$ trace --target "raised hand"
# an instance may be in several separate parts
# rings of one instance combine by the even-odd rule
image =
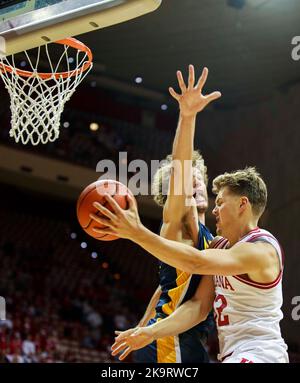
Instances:
[[[199,112],[203,110],[209,103],[221,97],[221,93],[218,91],[213,92],[207,95],[202,95],[202,90],[206,82],[208,74],[208,69],[205,67],[196,85],[195,84],[195,73],[193,65],[189,65],[189,70],[188,85],[185,84],[181,71],[177,71],[177,75],[178,83],[182,94],[179,94],[170,86],[169,91],[173,98],[178,101],[180,109],[181,115],[185,117],[194,116]]]
[[[114,356],[121,353],[119,360],[125,359],[132,351],[140,349],[146,346],[154,341],[154,338],[152,334],[152,331],[150,327],[137,327],[137,328],[126,330],[128,331],[120,332],[116,331],[115,333],[118,335],[115,339],[115,343],[112,346],[112,355]]]

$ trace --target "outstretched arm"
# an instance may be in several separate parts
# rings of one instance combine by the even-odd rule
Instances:
[[[166,263],[174,267],[192,274],[211,275],[235,275],[258,272],[269,268],[274,265],[274,258],[277,262],[276,250],[272,245],[263,242],[249,243],[238,243],[227,250],[219,249],[210,249],[200,251],[188,245],[163,238],[153,233],[141,224],[138,213],[136,203],[132,197],[128,195],[127,198],[130,206],[128,210],[123,210],[109,194],[105,197],[113,209],[113,213],[95,201],[94,205],[106,218],[102,218],[92,214],[89,216],[94,220],[107,227],[103,229],[93,228],[96,233],[116,235],[120,237],[129,239],[138,244],[157,258]]]
[[[158,339],[169,336],[173,336],[186,331],[204,320],[205,320],[211,309],[215,294],[214,293],[214,289],[213,278],[210,276],[203,277],[193,298],[178,307],[171,315],[164,319],[159,321],[148,327],[141,327],[133,331],[129,330],[124,332],[116,332],[118,335],[112,347],[112,356],[121,353],[119,359],[121,360],[125,359],[131,351],[142,348]]]
[[[208,95],[203,95],[202,90],[208,75],[208,69],[204,68],[202,73],[196,85],[195,82],[195,73],[193,65],[189,65],[189,70],[188,85],[185,84],[181,71],[177,71],[177,78],[181,94],[176,93],[173,88],[169,88],[170,93],[179,105],[180,112],[178,124],[173,144],[172,157],[173,161],[167,200],[164,207],[163,216],[164,222],[172,222],[172,224],[181,223],[188,210],[194,205],[190,202],[193,196],[193,190],[192,157],[194,146],[194,138],[196,118],[197,114],[201,111],[211,102],[221,96],[221,92],[214,92]]]
[[[202,90],[206,82],[208,74],[208,69],[204,68],[196,85],[194,65],[189,65],[189,70],[188,85],[185,84],[181,71],[177,71],[177,79],[181,94],[176,93],[172,87],[169,88],[170,93],[174,99],[178,101],[180,112],[179,119],[175,137],[173,143],[172,158],[178,166],[175,165],[172,169],[168,196],[163,211],[163,225],[160,236],[170,239],[180,239],[182,228],[182,220],[189,208],[195,208],[195,206],[189,202],[193,194],[193,188],[192,159],[196,117],[198,113],[204,109],[210,102],[220,97],[220,92],[214,92],[208,95],[203,95]],[[153,315],[155,308],[161,293],[161,289],[159,286],[151,300],[144,315],[138,326],[146,325]],[[180,184],[182,193],[179,194],[175,193],[175,183]]]

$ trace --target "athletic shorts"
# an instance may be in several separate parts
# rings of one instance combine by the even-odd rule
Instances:
[[[223,363],[289,363],[289,359],[288,355],[286,351],[280,348],[275,347],[273,348],[267,348],[257,347],[256,349],[244,351],[240,349],[235,350],[234,352],[222,358],[221,361]]]

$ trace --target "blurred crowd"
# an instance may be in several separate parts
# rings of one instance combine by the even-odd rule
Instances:
[[[142,288],[139,292],[129,279],[122,278],[108,267],[103,268],[100,260],[89,257],[80,247],[78,242],[70,239],[70,234],[62,223],[24,215],[1,212],[0,227],[1,236],[0,241],[0,295],[6,299],[6,320],[0,320],[0,353],[2,361],[22,363],[53,362],[112,362],[116,361],[110,354],[110,348],[113,342],[115,330],[124,330],[137,324],[146,302],[142,294]],[[15,222],[18,222],[19,234],[17,239]]]
[[[0,256],[2,266],[0,274],[0,282],[1,295],[6,299],[6,320],[0,322],[0,351],[5,361],[22,363],[27,362],[80,362],[80,349],[98,350],[98,361],[113,361],[110,355],[110,347],[113,341],[115,329],[123,330],[135,324],[137,320],[136,316],[129,312],[128,305],[128,300],[133,299],[128,291],[123,290],[120,285],[116,284],[111,276],[105,272],[96,282],[91,283],[88,279],[78,280],[76,289],[58,288],[55,280],[51,281],[39,267],[36,257],[32,253],[29,258],[26,250],[7,242],[1,247]],[[50,274],[53,263],[47,259],[48,254],[39,255],[40,259]]]

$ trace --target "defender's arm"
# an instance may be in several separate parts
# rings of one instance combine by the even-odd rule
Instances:
[[[206,96],[202,95],[202,89],[207,79],[208,69],[204,68],[201,76],[195,86],[195,73],[193,65],[189,65],[188,87],[185,83],[181,71],[177,72],[178,83],[182,94],[177,94],[173,88],[169,88],[171,95],[178,101],[180,110],[179,120],[174,140],[172,153],[173,165],[171,171],[168,194],[168,197],[164,207],[163,216],[164,222],[181,222],[183,218],[192,206],[193,190],[193,180],[192,157],[194,146],[194,139],[196,119],[197,114],[201,111],[212,101],[220,97],[220,92],[214,92]]]

